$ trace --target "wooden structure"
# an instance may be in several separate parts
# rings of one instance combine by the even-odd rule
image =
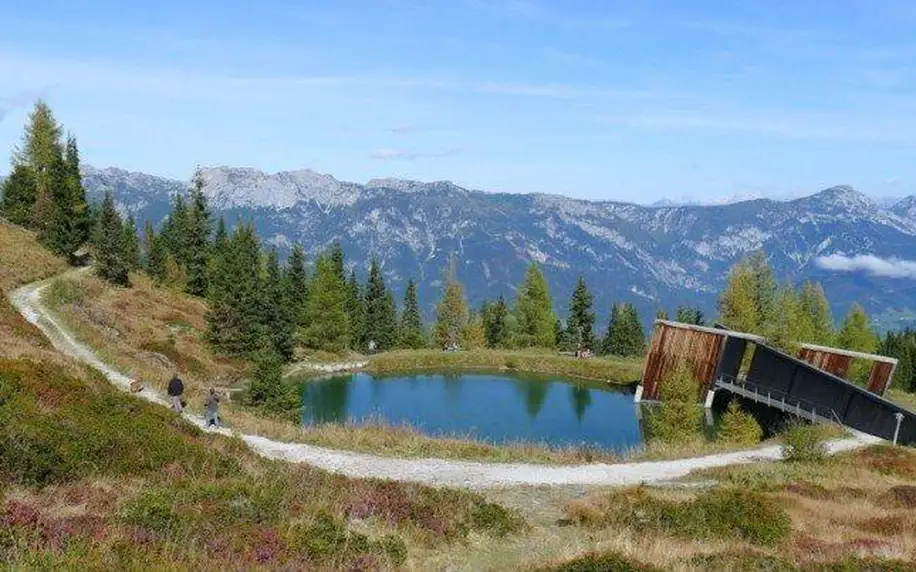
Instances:
[[[712,388],[716,378],[721,373],[723,363],[730,364],[734,361],[734,354],[739,351],[742,357],[748,341],[759,343],[764,341],[762,337],[750,334],[723,329],[687,324],[660,319],[655,321],[649,352],[645,362],[642,378],[642,399],[658,400],[659,383],[682,362],[688,363],[697,379],[703,384],[703,390]]]
[[[867,390],[878,395],[885,395],[890,385],[897,363],[897,359],[879,355],[809,344],[801,344],[798,356],[801,359],[822,370],[845,379],[853,359],[859,359],[873,362],[867,385]]]

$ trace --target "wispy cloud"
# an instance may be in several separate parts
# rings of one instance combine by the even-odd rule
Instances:
[[[877,277],[916,279],[916,261],[893,258],[882,258],[872,255],[858,255],[851,257],[838,254],[816,258],[816,264],[826,270],[838,272],[864,272]]]
[[[379,160],[411,160],[426,159],[443,158],[459,154],[467,149],[463,146],[456,146],[439,151],[425,152],[413,152],[401,150],[389,149],[378,149],[371,152],[369,157]]]
[[[418,128],[412,124],[406,123],[391,126],[388,130],[389,132],[397,134],[405,134],[415,132]]]

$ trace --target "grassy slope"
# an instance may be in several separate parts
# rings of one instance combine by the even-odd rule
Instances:
[[[240,441],[205,434],[165,410],[115,390],[101,376],[51,351],[39,333],[7,303],[0,307],[0,481],[0,560],[13,567],[118,569],[147,568],[151,562],[162,568],[250,568],[260,566],[355,568],[417,566],[416,558],[474,538],[500,538],[525,526],[519,518],[475,494],[373,480],[352,480],[305,467],[268,461],[252,454]],[[60,272],[66,265],[46,253],[29,233],[0,223],[0,266],[3,291]]]

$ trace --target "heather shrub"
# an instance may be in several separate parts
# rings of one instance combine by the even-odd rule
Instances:
[[[817,426],[798,423],[789,427],[781,436],[783,444],[782,448],[784,461],[795,462],[820,463],[827,459],[827,449],[823,429]]]
[[[538,568],[538,572],[652,572],[659,569],[639,562],[621,555],[615,552],[591,552],[566,561]]]

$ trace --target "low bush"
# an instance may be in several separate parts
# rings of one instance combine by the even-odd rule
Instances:
[[[908,480],[916,480],[916,451],[910,448],[885,444],[880,444],[861,449],[849,454],[850,462],[858,466],[872,470],[882,474]]]
[[[58,278],[50,283],[44,293],[45,299],[54,307],[59,307],[67,305],[79,305],[85,300],[84,292],[80,284],[74,280],[65,278]]]
[[[592,527],[604,527],[614,525],[630,527],[640,532],[663,532],[671,535],[697,539],[718,539],[729,538],[764,545],[777,544],[786,538],[790,531],[790,518],[784,509],[774,500],[758,493],[729,489],[707,491],[690,501],[679,502],[655,498],[645,488],[641,487],[634,490],[616,492],[595,501],[575,503],[570,508],[570,518],[582,525]]]
[[[621,555],[615,552],[590,552],[578,557],[558,563],[535,569],[539,572],[652,572],[660,569],[639,562]]]
[[[828,451],[826,445],[824,429],[820,426],[797,423],[790,426],[781,436],[783,457],[784,461],[793,462],[818,463],[826,461]]]
[[[749,572],[793,572],[800,569],[792,562],[779,557],[750,551],[729,551],[720,553],[699,555],[692,558],[689,562],[701,570],[737,570]]]
[[[763,436],[763,430],[753,415],[741,410],[737,400],[732,400],[722,416],[716,435],[716,439],[722,442],[740,445],[754,445],[760,442]]]

